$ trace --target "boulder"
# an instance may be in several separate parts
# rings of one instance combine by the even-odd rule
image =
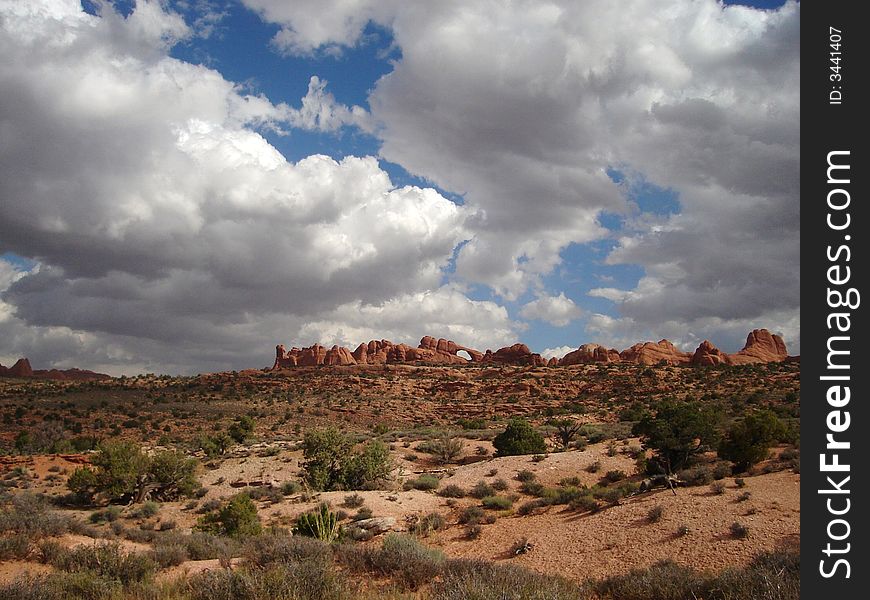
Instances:
[[[377,517],[356,521],[352,524],[376,535],[382,534],[390,531],[394,529],[396,525],[396,519],[393,517],[386,516],[384,517]]]

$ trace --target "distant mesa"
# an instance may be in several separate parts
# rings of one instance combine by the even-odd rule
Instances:
[[[10,367],[6,367],[0,364],[0,377],[44,379],[70,381],[85,381],[111,379],[110,375],[74,368],[63,370],[54,369],[48,370],[33,370],[27,358],[20,358],[15,364]]]
[[[734,354],[726,354],[705,339],[693,353],[681,351],[668,340],[638,343],[621,352],[596,344],[585,344],[560,359],[553,358],[547,359],[520,343],[498,349],[483,352],[457,344],[449,340],[425,336],[416,348],[405,344],[395,344],[388,340],[374,340],[361,344],[353,351],[338,345],[327,348],[319,344],[302,348],[294,347],[288,350],[281,343],[276,348],[276,357],[272,369],[302,366],[335,365],[340,366],[394,364],[409,364],[458,365],[470,363],[484,365],[559,366],[599,363],[623,363],[649,365],[665,364],[672,365],[713,366],[779,362],[798,359],[788,356],[783,339],[763,328],[751,332],[743,349]]]

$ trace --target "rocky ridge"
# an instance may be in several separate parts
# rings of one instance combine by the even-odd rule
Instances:
[[[559,359],[542,357],[521,343],[483,352],[463,346],[449,340],[425,336],[416,348],[405,344],[395,344],[387,340],[374,340],[360,344],[354,351],[336,344],[330,348],[317,344],[308,347],[287,349],[281,343],[276,348],[276,357],[272,369],[302,366],[335,365],[341,366],[391,364],[436,364],[440,365],[461,364],[538,366],[564,366],[595,363],[625,363],[649,365],[660,364],[702,366],[735,365],[775,362],[791,360],[781,337],[763,329],[756,329],[749,333],[745,346],[739,352],[732,354],[724,353],[707,340],[703,341],[693,353],[681,351],[668,340],[640,342],[621,352],[593,343],[583,345]]]
[[[46,379],[66,381],[80,381],[110,379],[111,376],[104,374],[91,371],[74,368],[63,370],[54,369],[46,370],[33,370],[27,358],[20,358],[10,367],[6,367],[0,364],[0,377]]]

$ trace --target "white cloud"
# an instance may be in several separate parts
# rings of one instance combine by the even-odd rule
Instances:
[[[559,295],[553,296],[542,293],[534,300],[524,305],[518,314],[523,318],[543,320],[557,327],[563,327],[567,325],[573,320],[581,316],[583,312],[571,299],[565,296],[563,291]]]
[[[287,110],[287,120],[295,127],[310,130],[333,132],[343,127],[352,125],[368,131],[371,127],[369,114],[362,107],[356,106],[348,107],[335,101],[334,96],[325,90],[327,82],[321,80],[316,76],[311,76],[306,96],[302,98],[302,106],[299,110],[291,108]]]
[[[565,246],[608,236],[596,221],[602,210],[629,214],[633,207],[604,173],[608,166],[635,173],[678,194],[680,213],[669,218],[629,219],[629,228],[608,260],[610,264],[640,264],[647,270],[641,286],[620,298],[613,289],[596,292],[617,302],[622,315],[649,329],[673,320],[684,327],[718,318],[748,324],[779,315],[789,322],[799,314],[799,287],[793,275],[799,264],[799,3],[789,2],[772,12],[724,4],[715,0],[614,2],[520,1],[494,9],[487,3],[403,3],[364,1],[304,2],[290,8],[278,0],[244,0],[282,28],[288,47],[302,52],[360,43],[367,18],[391,29],[401,53],[393,71],[379,80],[368,100],[385,157],[446,189],[463,194],[468,207],[479,212],[467,225],[473,236],[457,255],[456,275],[466,281],[485,284],[509,300],[541,285],[541,277],[558,265]]]
[[[340,107],[315,78],[301,110],[294,111],[260,96],[247,95],[217,72],[170,58],[167,48],[185,32],[180,19],[154,3],[141,3],[126,20],[105,7],[101,18],[83,13],[76,1],[0,3],[0,51],[5,57],[0,69],[0,249],[39,260],[41,268],[25,275],[3,275],[2,354],[30,354],[35,365],[62,364],[69,357],[110,368],[186,371],[267,364],[272,343],[314,343],[312,322],[354,328],[383,311],[419,316],[394,325],[397,335],[452,334],[479,341],[504,339],[513,326],[497,304],[472,302],[456,291],[441,290],[443,272],[457,244],[467,237],[464,221],[474,212],[450,202],[431,189],[395,187],[373,157],[334,159],[319,154],[291,164],[256,131],[257,127],[305,126],[329,131],[361,117],[358,110]],[[434,297],[422,314],[418,304]]]
[[[576,347],[568,346],[559,346],[561,347],[549,348],[545,349],[540,353],[542,357],[547,359],[554,358],[560,359],[570,352],[576,350]]]

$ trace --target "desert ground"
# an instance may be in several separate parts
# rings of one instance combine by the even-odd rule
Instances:
[[[236,535],[220,552],[192,552],[189,540],[203,529],[204,519],[241,494],[252,499],[262,531],[291,538],[300,517],[323,506],[335,516],[341,537],[334,541],[337,571],[355,593],[380,597],[449,597],[450,570],[434,572],[430,581],[411,581],[388,569],[362,566],[350,553],[375,556],[388,536],[404,535],[447,560],[478,559],[567,582],[592,598],[671,597],[613,591],[604,582],[646,569],[647,575],[670,565],[709,575],[749,571],[759,556],[792,556],[799,546],[800,484],[798,439],[778,440],[747,471],[738,473],[710,447],[698,452],[675,476],[676,486],[645,489],[643,466],[655,453],[632,429],[645,412],[665,400],[688,401],[718,408],[722,428],[754,410],[769,409],[794,433],[799,419],[799,363],[775,363],[711,368],[627,365],[565,367],[427,367],[423,366],[319,367],[225,373],[179,378],[153,375],[88,382],[0,379],[0,435],[7,454],[0,457],[3,509],[0,532],[0,584],[18,594],[23,583],[37,587],[71,568],[56,555],[107,544],[122,555],[151,556],[156,564],[141,581],[105,592],[141,598],[160,588],[164,598],[198,597],[183,582],[227,570],[243,573],[252,568],[251,541]],[[196,492],[164,501],[119,501],[97,493],[85,503],[72,502],[68,478],[91,463],[105,440],[133,441],[147,455],[171,449],[195,460]],[[317,490],[308,484],[305,469],[305,434],[333,426],[358,449],[378,440],[388,449],[389,474],[370,489]],[[545,438],[545,450],[529,454],[499,456],[493,443],[512,417],[523,417]],[[27,542],[14,521],[27,502],[40,503],[39,512],[65,519],[65,525]],[[205,442],[243,422],[249,427],[218,452]],[[556,438],[556,422],[575,422],[579,428],[567,447]],[[449,442],[457,447],[446,460],[436,448]],[[788,598],[788,581],[770,598]],[[508,597],[582,597],[524,594],[521,590]]]

